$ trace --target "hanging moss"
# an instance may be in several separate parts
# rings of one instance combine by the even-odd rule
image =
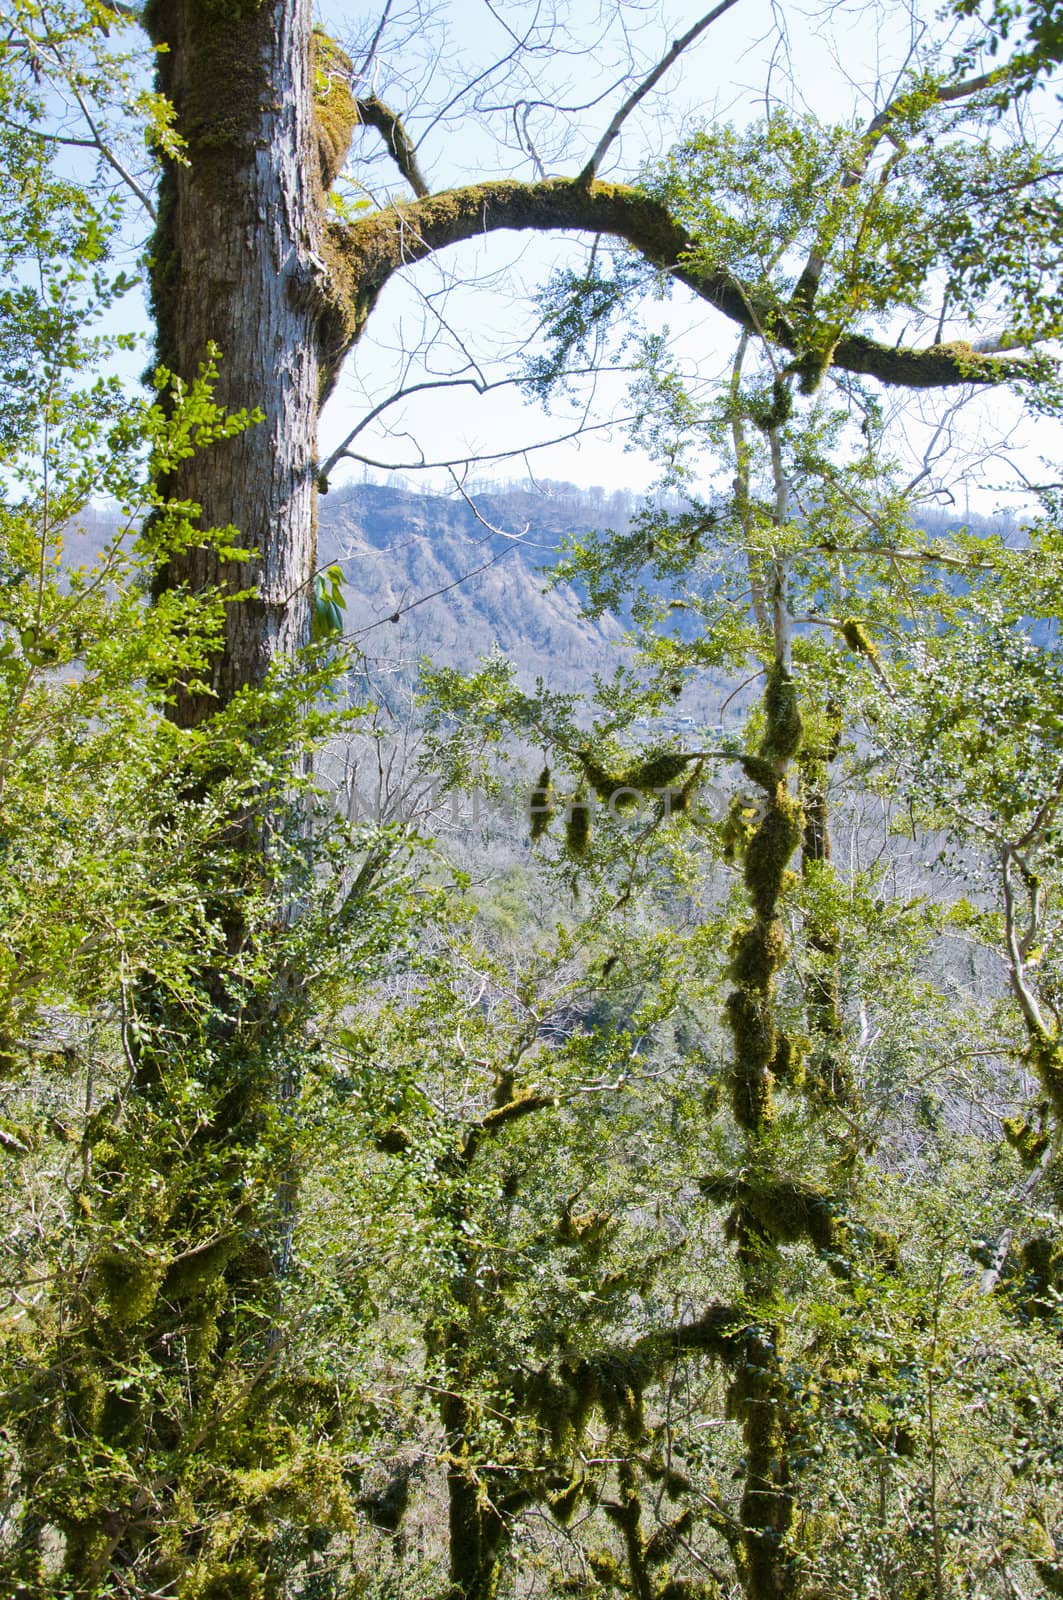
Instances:
[[[101,1254],[93,1264],[92,1277],[94,1284],[105,1298],[109,1316],[117,1327],[124,1328],[140,1320],[150,1312],[156,1302],[165,1272],[165,1264],[134,1257],[120,1250],[110,1250]]]
[[[827,344],[814,345],[805,350],[792,366],[798,378],[798,387],[801,395],[810,396],[817,391],[833,358],[835,345],[831,342]]]
[[[708,1174],[700,1180],[699,1187],[707,1198],[719,1204],[734,1203],[734,1210],[727,1226],[729,1238],[753,1237],[773,1245],[791,1244],[806,1240],[823,1253],[837,1252],[848,1240],[847,1228],[837,1214],[836,1203],[830,1195],[815,1186],[792,1180],[750,1181],[721,1174]]]
[[[861,654],[872,661],[877,662],[879,658],[877,647],[867,632],[864,623],[859,618],[851,617],[842,621],[840,630],[846,643],[854,653]]]
[[[761,756],[749,754],[741,757],[741,766],[747,777],[770,794],[774,794],[779,782],[779,773],[775,764]]]
[[[649,754],[645,759],[626,770],[620,780],[621,784],[648,794],[667,788],[683,775],[690,763],[695,758],[691,755],[673,751],[662,750]]]
[[[586,1480],[581,1476],[576,1476],[558,1493],[548,1496],[548,1504],[555,1519],[563,1526],[567,1526],[575,1513],[583,1496]]]
[[[765,997],[747,988],[739,988],[729,994],[726,1003],[726,1013],[734,1038],[734,1067],[732,1081],[732,1104],[736,1119],[743,1128],[754,1129],[770,1121],[774,1113],[770,1065],[776,1050],[776,1030],[771,1008]]]
[[[732,862],[744,858],[745,852],[756,830],[756,810],[753,804],[743,796],[736,796],[731,800],[726,817],[720,825],[719,832],[724,858]]]
[[[183,1257],[174,1261],[167,1269],[163,1284],[164,1293],[168,1299],[192,1298],[209,1287],[223,1276],[229,1263],[241,1248],[241,1240],[233,1233],[212,1241],[209,1245],[190,1251]]]
[[[262,9],[266,0],[195,0],[195,9],[203,20],[213,24],[229,24],[243,21]]]
[[[698,1581],[683,1579],[671,1579],[659,1593],[657,1600],[720,1600],[724,1592],[712,1577]]]
[[[71,1416],[87,1437],[91,1437],[99,1431],[107,1398],[107,1385],[99,1367],[83,1355],[78,1355],[68,1366],[65,1388],[65,1399]]]
[[[607,1551],[588,1551],[587,1563],[596,1580],[607,1587],[618,1589],[627,1588],[624,1575],[616,1558]]]
[[[671,814],[682,815],[688,812],[696,792],[701,775],[701,763],[699,762],[695,771],[681,788],[670,790],[668,796]]]
[[[566,847],[571,855],[581,859],[588,852],[591,842],[591,807],[585,796],[577,795],[569,804],[566,813]]]
[[[413,1146],[413,1141],[407,1130],[398,1124],[391,1124],[377,1130],[374,1135],[374,1142],[377,1149],[384,1153],[393,1154],[402,1154],[408,1152]]]
[[[1023,1245],[1021,1255],[1024,1276],[1020,1303],[1026,1315],[1052,1321],[1058,1317],[1060,1297],[1063,1293],[1063,1239],[1038,1234]]]
[[[597,1254],[615,1228],[612,1213],[593,1210],[580,1214],[573,1214],[567,1206],[563,1209],[556,1236],[562,1244],[596,1248]]]
[[[584,749],[576,753],[588,784],[596,796],[604,802],[608,803],[615,792],[625,782],[609,772]]]
[[[1021,1114],[1003,1120],[1002,1127],[1006,1141],[1017,1152],[1024,1167],[1030,1169],[1037,1165],[1049,1143],[1049,1134],[1043,1129],[1036,1129]]]
[[[753,406],[750,413],[751,419],[756,427],[764,433],[768,433],[789,421],[793,410],[793,401],[790,385],[786,377],[780,374],[774,378],[772,386],[772,396],[770,404]]]
[[[9,1154],[20,1157],[30,1153],[36,1146],[35,1130],[30,1124],[16,1121],[5,1116],[0,1116],[0,1148]]]
[[[780,1033],[777,1037],[776,1049],[770,1064],[771,1071],[777,1082],[785,1084],[788,1088],[797,1089],[804,1085],[806,1078],[809,1041],[803,1037]]]
[[[1035,1042],[1028,1051],[1028,1060],[1051,1104],[1057,1118],[1063,1121],[1063,1046],[1056,1038],[1045,1038]]]
[[[357,1502],[359,1509],[366,1513],[373,1525],[390,1532],[396,1532],[400,1526],[409,1504],[410,1486],[413,1468],[410,1463],[400,1463],[390,1474],[386,1483],[380,1491],[361,1495]]]
[[[674,1500],[693,1491],[694,1485],[690,1478],[659,1457],[651,1456],[639,1456],[639,1462],[648,1479],[654,1483],[663,1483],[668,1497]]]
[[[549,766],[545,766],[531,792],[529,800],[529,829],[531,841],[535,842],[545,835],[555,814],[554,797]]]
[[[766,1185],[749,1187],[748,1200],[760,1226],[773,1242],[791,1244],[807,1239],[818,1251],[833,1252],[843,1242],[844,1233],[835,1216],[834,1204],[830,1196],[813,1186],[791,1181],[779,1181]]]
[[[693,1521],[693,1513],[687,1507],[672,1522],[657,1529],[645,1545],[644,1558],[647,1566],[651,1567],[663,1564],[674,1554],[684,1536],[689,1530]]]

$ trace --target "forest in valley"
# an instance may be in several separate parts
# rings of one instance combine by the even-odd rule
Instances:
[[[708,11],[645,0],[351,0],[0,0],[0,1600],[1026,1600],[1063,1593],[1063,492],[1061,13],[1054,0],[723,0]]]

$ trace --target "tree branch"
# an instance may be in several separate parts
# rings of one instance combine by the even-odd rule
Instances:
[[[910,99],[909,95],[899,93],[868,122],[857,158],[844,172],[839,188],[839,199],[860,183],[866,174],[871,158],[883,137],[888,136],[890,127]],[[825,220],[810,250],[807,260],[793,292],[793,304],[806,312],[812,309],[836,226],[835,207],[832,203],[827,209]],[[935,103],[945,104],[968,98],[998,82],[1003,75],[1000,69],[960,83],[939,86],[934,95]]]
[[[502,179],[466,186],[395,206],[351,224],[329,224],[334,262],[348,285],[343,345],[334,356],[337,365],[359,337],[383,287],[395,272],[451,245],[499,231],[541,231],[568,230],[604,234],[625,241],[655,267],[671,275],[731,321],[797,356],[808,346],[778,305],[749,291],[733,274],[699,264],[704,247],[673,219],[662,203],[630,186],[599,182],[584,187],[578,180],[554,179],[532,184]],[[1029,364],[1021,358],[984,354],[959,341],[922,348],[890,347],[859,333],[840,337],[831,354],[829,366],[872,377],[885,384],[920,389],[999,384],[1029,376]]]
[[[620,107],[578,178],[578,184],[588,187],[596,176],[602,162],[628,116],[664,75],[669,68],[688,46],[692,43],[716,20],[733,6],[738,0],[722,0],[676,41],[649,74]]]
[[[389,152],[403,176],[420,199],[430,195],[430,189],[419,166],[415,147],[398,116],[374,94],[365,98],[358,98],[355,102],[360,123],[376,129],[381,135]]]

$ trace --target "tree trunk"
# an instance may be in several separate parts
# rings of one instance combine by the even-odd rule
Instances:
[[[229,606],[225,647],[214,664],[213,695],[180,693],[175,715],[184,726],[196,723],[246,685],[261,684],[272,662],[306,642],[309,592],[316,556],[316,426],[321,394],[320,194],[311,75],[311,0],[155,0],[147,18],[154,44],[160,47],[160,85],[174,105],[177,129],[186,142],[187,163],[166,163],[150,274],[160,362],[186,381],[194,376],[213,343],[221,352],[216,398],[228,409],[257,408],[264,418],[236,437],[198,451],[179,466],[168,489],[201,507],[203,527],[234,527],[250,559],[223,569],[212,548],[194,548],[171,561],[162,582],[197,589],[221,583],[231,592],[254,588],[254,596]]]

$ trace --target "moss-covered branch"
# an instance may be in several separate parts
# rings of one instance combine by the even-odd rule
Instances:
[[[671,217],[663,203],[628,185],[551,178],[538,184],[499,179],[468,185],[392,207],[352,224],[331,226],[333,264],[346,305],[345,347],[357,341],[384,285],[396,270],[455,244],[495,231],[583,231],[622,239],[654,266],[670,274],[730,320],[800,358],[809,343],[774,303],[761,300],[729,272],[699,265],[705,248]],[[883,383],[921,389],[1006,383],[1029,372],[1021,357],[983,354],[962,343],[938,344],[925,349],[893,347],[854,333],[833,343],[828,364],[841,370],[874,377]]]

